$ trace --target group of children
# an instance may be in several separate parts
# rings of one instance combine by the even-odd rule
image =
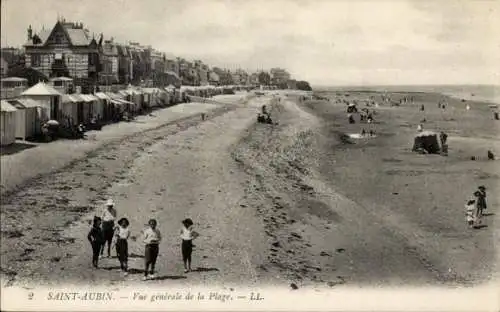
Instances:
[[[479,186],[477,191],[474,192],[472,197],[467,201],[466,206],[466,219],[467,223],[470,228],[477,228],[481,227],[482,219],[484,210],[487,209],[486,198],[486,188],[483,186]]]
[[[114,223],[117,213],[114,207],[114,203],[111,199],[106,202],[106,208],[101,217],[94,216],[92,228],[88,234],[88,239],[93,249],[92,265],[97,269],[99,258],[104,256],[103,255],[106,244],[107,244],[107,257],[111,258],[111,247],[114,239],[117,256],[120,263],[120,268],[125,276],[128,275],[128,240],[130,236],[129,222],[127,218],[121,218],[117,223],[116,228]],[[145,247],[144,258],[145,256],[144,280],[154,279],[155,267],[159,252],[159,244],[161,240],[161,234],[157,227],[157,221],[154,219],[150,219],[146,228],[142,231]],[[193,230],[193,221],[188,218],[182,221],[182,227],[180,232],[182,257],[184,265],[185,273],[192,271],[191,264],[191,258],[193,247],[192,241],[200,235]]]

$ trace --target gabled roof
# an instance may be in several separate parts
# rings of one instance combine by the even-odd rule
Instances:
[[[14,100],[8,100],[9,103],[13,105],[17,108],[19,109],[20,108],[24,109],[27,108],[34,108],[39,107],[41,106],[40,102],[37,101],[32,99],[24,98],[18,98]]]
[[[111,42],[106,42],[102,45],[103,53],[104,55],[111,56],[118,56],[119,54],[116,44],[115,44]]]
[[[68,39],[72,45],[77,46],[85,46],[89,45],[92,40],[85,29],[76,27],[71,23],[61,23],[59,20],[52,29],[48,30],[43,30],[36,34],[41,40],[42,44],[35,44],[38,45],[43,45],[47,44],[49,38],[56,29],[60,29],[63,30]],[[29,40],[26,44],[27,46],[34,45],[33,40]]]
[[[177,79],[180,79],[179,75],[176,73],[172,71],[166,71],[166,74],[173,76]]]
[[[86,102],[92,102],[98,99],[98,98],[92,95],[88,94],[79,94],[80,97]]]
[[[61,93],[59,92],[51,86],[46,84],[42,82],[39,82],[34,86],[24,91],[21,95],[49,95],[53,96],[57,95],[61,95]]]
[[[120,44],[116,44],[115,46],[117,50],[119,56],[126,57],[131,57],[131,55],[128,48],[125,46]]]
[[[15,107],[5,100],[1,100],[0,103],[0,111],[5,112],[14,112],[18,110]]]
[[[77,103],[82,101],[80,99],[68,94],[64,94],[63,96],[62,94],[62,103]]]
[[[95,96],[99,98],[100,99],[107,100],[111,98],[103,92],[98,92],[94,94],[96,95]]]
[[[91,39],[87,34],[84,29],[74,29],[66,27],[64,27],[68,35],[71,42],[74,46],[86,46],[90,44]]]

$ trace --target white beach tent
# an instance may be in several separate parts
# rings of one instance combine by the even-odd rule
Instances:
[[[68,118],[71,123],[76,124],[79,122],[78,117],[78,109],[79,109],[78,105],[81,101],[82,100],[73,95],[64,94],[62,97],[62,108],[64,120],[65,124],[69,126],[68,120]]]
[[[48,120],[52,119],[57,120],[60,116],[60,103],[62,94],[53,88],[53,87],[42,82],[41,82],[21,93],[21,97],[25,98],[29,98],[40,102],[40,108],[38,112],[40,117],[42,120],[46,119]]]
[[[97,117],[97,115],[101,115],[101,117],[103,113],[103,109],[99,100],[99,98],[91,94],[80,94],[80,95],[84,100],[86,104],[84,105],[88,107],[88,110],[84,109],[85,113],[87,114],[85,118],[88,118],[89,120],[93,117]]]
[[[40,103],[31,99],[25,99],[20,98],[16,99],[7,101],[17,109],[16,114],[16,139],[26,140],[27,138],[31,138],[40,132],[41,127],[41,123],[38,117],[37,109]]]
[[[110,114],[110,105],[111,99],[108,95],[103,92],[98,92],[94,94],[98,100],[100,106],[99,111],[102,109],[102,113],[98,114],[101,118],[99,119],[104,120],[105,120],[109,118]]]
[[[1,100],[0,107],[1,120],[0,121],[1,130],[0,145],[4,146],[9,145],[15,143],[16,137],[16,113],[17,109],[12,105],[5,100]]]

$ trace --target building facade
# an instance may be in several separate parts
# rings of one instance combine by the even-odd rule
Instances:
[[[112,38],[110,40],[106,40],[102,46],[101,51],[101,62],[102,70],[100,74],[99,79],[100,84],[107,85],[115,84],[119,83],[119,56],[118,49]]]
[[[9,68],[9,65],[7,61],[5,60],[3,56],[0,59],[0,77],[7,77],[8,72]]]
[[[285,69],[279,68],[272,68],[270,71],[271,80],[271,84],[276,85],[284,85],[288,83],[288,80],[290,80],[291,76]]]
[[[41,72],[48,77],[59,77],[64,76],[73,78],[76,85],[80,85],[84,89],[92,89],[97,84],[100,70],[101,70],[100,59],[99,46],[95,39],[89,35],[89,31],[83,27],[83,23],[73,23],[63,20],[59,20],[51,30],[43,30],[34,35],[30,25],[28,31],[28,40],[25,46],[25,66]]]
[[[117,44],[116,46],[118,53],[118,78],[119,84],[128,84],[132,81],[133,67],[132,56],[129,49],[126,45],[121,44]]]
[[[233,83],[237,85],[247,85],[248,81],[248,73],[245,71],[241,69],[238,69],[231,73],[232,77]]]

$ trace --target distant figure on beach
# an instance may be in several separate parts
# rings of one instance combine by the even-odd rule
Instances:
[[[106,207],[102,215],[102,229],[105,241],[102,246],[101,252],[101,256],[103,256],[104,250],[107,242],[107,257],[110,258],[111,256],[111,246],[114,235],[114,230],[115,226],[114,222],[116,218],[117,213],[114,207],[114,203],[112,199],[108,199],[106,203]]]
[[[488,160],[495,160],[495,156],[489,149],[487,152]]]
[[[372,112],[368,112],[367,119],[367,121],[370,125],[373,121],[373,116]]]
[[[447,141],[448,135],[444,132],[440,132],[440,140],[442,145],[445,145]]]
[[[99,254],[101,250],[101,248],[104,243],[104,236],[101,227],[101,218],[97,216],[95,216],[93,220],[93,224],[91,229],[89,232],[87,237],[91,245],[93,253],[92,262],[92,264],[94,268],[98,268]]]
[[[128,274],[128,239],[130,235],[129,222],[127,218],[122,218],[118,221],[118,225],[115,229],[116,244],[115,242],[117,256],[119,260],[121,270],[126,277]]]
[[[467,104],[466,106],[466,110],[470,110],[470,105]]]
[[[473,228],[475,224],[476,218],[475,219],[476,205],[475,206],[476,201],[475,198],[472,198],[468,200],[465,206],[466,210],[466,221],[469,227],[469,228]]]
[[[361,136],[365,137],[364,136],[366,135],[366,132],[364,128],[363,128],[361,132]]]
[[[145,263],[144,276],[143,280],[154,279],[155,266],[157,259],[159,251],[159,244],[161,240],[161,234],[157,228],[157,221],[154,219],[150,219],[148,223],[148,227],[143,231],[145,247]]]
[[[423,130],[423,128],[422,124],[419,124],[417,127],[417,131],[420,132],[424,131]]]
[[[182,227],[180,233],[180,237],[182,241],[181,244],[181,250],[184,267],[184,274],[192,271],[191,265],[192,261],[192,255],[193,245],[192,241],[200,235],[193,230],[193,221],[189,218],[182,221]]]
[[[348,120],[350,124],[354,124],[355,122],[353,115],[350,113],[348,115]]]
[[[477,194],[478,192],[477,200],[477,204],[478,210],[480,210],[482,217],[483,211],[487,209],[486,194],[486,190],[485,186],[479,186],[478,189]]]
[[[425,111],[425,107],[424,104],[422,104],[420,109],[421,111]]]

